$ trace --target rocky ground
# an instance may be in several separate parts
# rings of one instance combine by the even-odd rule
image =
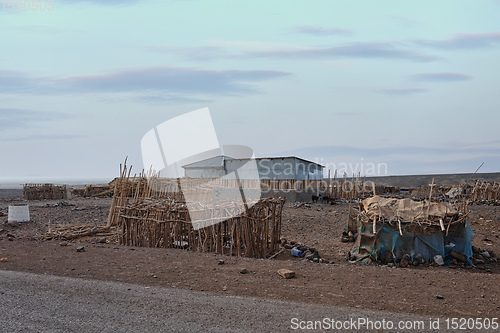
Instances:
[[[322,257],[332,263],[324,264],[294,258],[287,249],[273,260],[240,258],[190,252],[183,250],[124,247],[115,243],[112,236],[106,237],[105,243],[100,243],[103,237],[88,237],[60,245],[60,240],[42,241],[41,236],[56,224],[105,224],[111,199],[76,199],[29,202],[31,222],[7,225],[8,205],[24,203],[18,190],[1,190],[0,195],[0,258],[7,258],[0,265],[0,269],[92,279],[127,282],[139,284],[218,292],[233,295],[243,295],[347,306],[361,308],[454,317],[500,317],[499,282],[500,264],[488,263],[479,269],[461,266],[392,268],[385,266],[366,266],[349,264],[345,258],[353,243],[342,243],[340,237],[347,224],[348,204],[331,205],[327,204],[293,205],[288,203],[283,213],[282,237],[316,248]],[[476,236],[473,240],[475,246],[494,255],[500,247],[500,206],[486,205],[472,205],[469,221]],[[288,280],[282,279],[276,272],[283,268],[295,271],[296,277]],[[84,245],[84,252],[75,250]]]

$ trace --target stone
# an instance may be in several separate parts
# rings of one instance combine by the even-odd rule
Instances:
[[[4,257],[2,258],[0,258],[0,262],[8,262],[8,258]]]
[[[401,268],[405,268],[409,266],[410,258],[411,257],[407,254],[405,254],[402,258],[400,262],[400,265],[399,265]]]
[[[288,279],[295,277],[295,272],[291,270],[287,269],[280,269],[279,271],[278,269],[278,274],[283,277],[283,278]]]
[[[313,255],[312,253],[313,258],[319,258],[317,259],[321,258],[321,257],[318,252],[319,251],[314,251]]]
[[[439,266],[443,266],[444,265],[444,261],[441,255],[437,255],[433,257],[434,262]]]
[[[249,271],[245,268],[241,270],[240,273],[243,274],[247,274],[248,272]]]
[[[67,246],[68,244],[68,242],[64,241],[62,242],[60,242],[59,245],[62,246]]]
[[[6,238],[9,240],[7,241],[12,241],[15,239],[11,237]]]
[[[450,254],[450,256],[458,261],[462,262],[466,262],[467,260],[467,255],[464,253],[458,253],[454,251],[451,251]]]
[[[475,247],[477,246],[472,246],[472,251],[475,253],[479,253],[480,252],[479,248]]]
[[[224,265],[225,261],[221,259],[219,260],[218,261],[218,265]]]
[[[438,294],[437,296],[436,294],[436,298],[439,299],[444,299],[444,297],[443,296]]]
[[[287,243],[287,244],[284,245],[284,248],[287,249],[292,249],[293,247],[293,245]]]
[[[15,235],[11,234],[12,233],[7,233],[6,237],[7,236],[8,237],[15,238]]]
[[[490,258],[490,255],[488,251],[483,251],[485,252],[481,252],[481,255],[485,258]]]
[[[387,264],[387,266],[392,268],[393,267],[396,265],[392,262],[391,262]]]
[[[97,240],[97,243],[104,244],[107,242],[107,239],[104,237],[100,238]]]
[[[416,254],[414,258],[414,260],[418,262],[418,264],[423,264],[425,260],[424,259],[422,255],[420,254]]]
[[[313,262],[319,263],[320,258],[313,258],[313,260],[312,258]]]
[[[84,246],[80,246],[78,247],[77,247],[76,251],[79,252],[85,252],[85,247]]]

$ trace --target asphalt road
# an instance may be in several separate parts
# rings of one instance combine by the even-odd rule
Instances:
[[[111,282],[78,279],[0,270],[0,332],[254,332],[263,332],[300,331],[292,328],[307,327],[307,321],[322,321],[322,328],[328,331],[334,331],[325,324],[324,317],[331,324],[331,319],[345,321],[344,328],[350,328],[350,332],[394,332],[401,331],[416,332],[429,331],[429,317],[424,317],[358,309],[246,297],[226,296],[212,293]],[[423,321],[425,329],[398,330],[399,321]],[[359,320],[372,320],[373,325],[383,325],[382,320],[391,321],[394,325],[393,330],[375,326],[371,329],[359,325]],[[439,332],[443,331],[444,321],[441,319]],[[351,327],[351,320],[358,325]]]

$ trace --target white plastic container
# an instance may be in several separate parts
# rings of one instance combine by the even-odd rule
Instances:
[[[9,206],[8,219],[8,223],[17,222],[30,222],[29,209],[28,205],[12,205],[14,206]]]

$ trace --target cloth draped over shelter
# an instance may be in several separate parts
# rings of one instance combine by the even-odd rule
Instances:
[[[435,255],[441,255],[448,264],[451,258],[448,254],[452,251],[466,254],[468,263],[472,254],[472,238],[474,234],[464,213],[458,205],[440,202],[416,201],[409,199],[397,199],[374,196],[363,201],[360,206],[361,210],[355,219],[356,223],[357,237],[353,248],[350,254],[352,260],[365,263],[380,262],[389,262],[399,260],[407,253],[412,259],[419,253],[425,261],[432,262]]]

